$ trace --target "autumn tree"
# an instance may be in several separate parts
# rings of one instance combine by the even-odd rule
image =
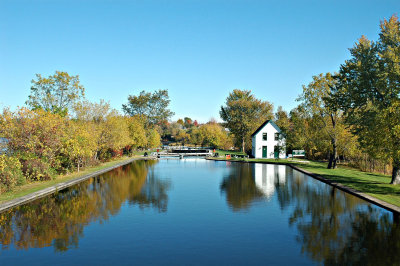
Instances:
[[[306,110],[319,126],[318,126],[329,139],[331,145],[329,158],[328,169],[336,168],[338,155],[337,151],[338,149],[338,136],[340,130],[347,130],[342,126],[337,125],[342,122],[342,113],[339,109],[336,101],[332,100],[331,91],[336,85],[335,79],[333,77],[329,72],[325,74],[320,74],[317,76],[313,76],[313,80],[307,86],[303,86],[303,93],[298,99]]]
[[[353,127],[353,132],[357,135],[360,144],[372,157],[386,157],[392,161],[392,177],[391,184],[400,184],[400,63],[400,23],[397,16],[393,16],[388,20],[381,21],[379,38],[377,42],[371,41],[364,36],[360,38],[354,47],[350,49],[351,58],[341,65],[337,78],[339,86],[335,92],[336,99],[345,113],[347,123]]]
[[[290,149],[301,149],[306,151],[307,157],[313,158],[313,150],[316,150],[317,148],[315,144],[316,135],[314,130],[311,126],[312,124],[312,120],[301,105],[300,105],[295,108],[291,110],[289,114],[290,124],[286,137],[286,146]]]
[[[178,142],[182,143],[183,146],[188,143],[189,143],[190,139],[190,135],[184,130],[179,130],[176,136],[175,135],[175,140]]]
[[[71,121],[66,129],[66,133],[65,139],[63,143],[63,153],[68,156],[71,161],[76,165],[78,172],[83,165],[88,160],[97,152],[97,147],[96,143],[97,137],[84,123],[80,122],[73,122]]]
[[[195,145],[195,146],[200,145],[202,145],[202,142],[203,140],[198,127],[194,127],[189,131],[191,143]]]
[[[84,87],[80,84],[79,75],[71,76],[66,72],[60,71],[56,71],[55,74],[46,78],[41,76],[40,74],[36,74],[36,79],[32,80],[31,92],[26,103],[32,110],[41,109],[54,113],[57,113],[62,115],[66,115],[75,102],[84,97]]]
[[[163,121],[167,120],[174,114],[169,108],[170,101],[169,96],[167,90],[159,90],[152,93],[151,92],[141,91],[138,96],[134,95],[128,96],[128,103],[122,105],[123,111],[128,115],[132,116],[136,115],[143,116],[147,117],[149,125],[154,125],[159,124]]]
[[[191,118],[187,117],[185,117],[184,120],[184,124],[185,128],[191,128],[193,126],[193,122]]]
[[[160,146],[161,144],[161,137],[157,130],[155,129],[150,129],[147,133],[147,148],[155,148]]]
[[[228,149],[231,148],[233,143],[230,135],[225,130],[223,127],[214,121],[210,121],[210,122],[200,126],[197,131],[197,141],[201,143],[200,144],[204,146],[208,146],[216,148]]]
[[[61,162],[60,157],[63,146],[63,140],[65,136],[66,119],[57,114],[53,114],[40,109],[35,111],[32,111],[26,108],[21,108],[14,112],[5,109],[1,117],[0,126],[0,134],[8,139],[8,149],[16,156],[18,156],[23,164],[25,174],[29,173],[29,178],[34,179],[48,179],[52,176],[50,169],[58,170],[61,166]]]
[[[145,127],[145,122],[143,118],[138,116],[135,116],[127,118],[128,128],[129,130],[131,143],[129,144],[134,148],[143,148],[147,146],[147,139]]]
[[[284,110],[283,110],[282,106],[279,106],[276,113],[275,114],[275,122],[281,130],[284,135],[286,136],[290,127],[290,119],[288,113]]]
[[[178,119],[176,123],[181,125],[183,128],[184,124],[184,121],[182,119]]]
[[[73,109],[75,114],[75,118],[80,121],[84,121],[88,122],[92,121],[97,123],[104,122],[109,115],[114,114],[114,115],[118,112],[110,106],[110,103],[102,99],[98,102],[91,102],[87,100],[80,101],[74,104]]]
[[[125,118],[121,116],[117,115],[109,115],[104,123],[99,124],[99,134],[98,145],[101,159],[108,159],[108,157],[112,157],[112,154],[109,153],[110,150],[114,152],[120,152],[122,149],[131,144],[130,132],[128,124]]]
[[[228,96],[226,100],[225,106],[221,106],[220,115],[226,126],[234,135],[237,143],[241,146],[241,150],[245,152],[247,142],[251,145],[250,138],[251,133],[266,120],[273,118],[273,105],[266,101],[259,100],[252,94],[250,90],[242,90],[234,89]]]

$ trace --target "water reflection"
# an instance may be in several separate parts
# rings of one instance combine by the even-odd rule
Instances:
[[[328,265],[400,265],[400,231],[399,216],[370,204],[358,198],[327,185],[290,168],[283,166],[259,164],[247,164],[242,166],[232,165],[231,173],[223,179],[220,189],[226,194],[227,203],[235,211],[248,210],[253,203],[265,198],[277,201],[282,211],[289,212],[288,222],[290,226],[295,226],[297,230],[296,240],[301,244],[301,252],[307,255],[314,261]]]
[[[263,192],[257,187],[253,177],[254,175],[254,164],[232,164],[230,167],[230,173],[225,177],[223,179],[220,186],[221,191],[226,194],[226,199],[230,207],[235,211],[245,210],[249,208],[253,202],[259,201],[263,199]]]
[[[62,260],[74,264],[111,264],[115,260],[122,264],[173,264],[259,264],[263,263],[293,265],[301,264],[354,265],[400,265],[400,236],[399,217],[393,217],[391,213],[284,166],[259,164],[247,164],[184,160],[163,160],[158,162],[139,161],[96,178],[87,181],[54,195],[0,214],[0,239],[2,248],[9,248],[0,254],[0,264],[27,264],[31,262],[53,265]],[[56,251],[65,251],[79,245],[79,249],[64,253],[52,252],[53,248],[31,250],[32,246],[38,248],[53,246]],[[170,177],[174,184],[173,189],[170,182],[164,177]],[[97,224],[111,219],[100,228]],[[31,249],[26,252],[19,249]]]
[[[284,189],[279,190],[279,203],[283,206],[293,205],[289,220],[289,224],[296,227],[298,231],[297,240],[302,244],[302,252],[307,254],[315,261],[328,265],[400,265],[400,229],[399,224],[393,221],[393,214],[385,211],[353,196],[326,185],[318,181],[307,178],[299,172],[288,169],[293,177]]]
[[[286,166],[281,165],[267,164],[254,164],[254,174],[253,174],[255,181],[257,187],[262,191],[266,198],[271,198],[275,191],[276,186],[284,185],[286,181]]]
[[[273,195],[276,189],[285,185],[286,179],[286,166],[267,164],[246,164],[240,165],[236,164],[232,164],[230,173],[223,180],[220,187],[222,192],[226,193],[226,199],[229,205],[234,211],[247,210],[253,203],[265,200],[269,200]]]
[[[131,164],[121,167],[102,175],[88,180],[52,196],[43,198],[31,203],[20,206],[4,212],[0,214],[0,240],[3,249],[13,245],[16,249],[27,249],[33,247],[39,248],[53,245],[56,251],[64,251],[72,247],[77,247],[85,226],[94,221],[103,222],[119,212],[123,203],[136,204],[143,208],[151,207],[163,212],[167,211],[169,182],[165,180],[158,180],[151,168],[157,161],[137,161]]]

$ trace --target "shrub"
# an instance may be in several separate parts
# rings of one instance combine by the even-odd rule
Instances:
[[[50,180],[54,174],[54,170],[51,168],[49,164],[39,159],[30,159],[25,161],[24,160],[22,168],[23,173],[28,180],[35,181]]]
[[[0,193],[4,193],[3,192],[12,190],[16,185],[20,185],[24,183],[25,181],[21,168],[22,168],[22,166],[20,162],[17,158],[5,155],[0,155]]]
[[[98,159],[101,161],[106,161],[110,160],[113,156],[113,150],[108,148],[105,148],[101,149],[98,153]]]

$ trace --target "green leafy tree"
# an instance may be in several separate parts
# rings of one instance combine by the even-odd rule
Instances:
[[[388,20],[381,21],[379,39],[376,43],[362,36],[351,50],[351,58],[343,64],[337,77],[338,87],[334,94],[345,114],[347,123],[353,126],[353,131],[357,136],[362,147],[372,156],[376,158],[387,158],[391,160],[393,167],[391,184],[400,184],[400,63],[400,23],[397,16],[393,16]]]
[[[337,125],[343,120],[341,119],[342,113],[333,99],[332,101],[331,90],[336,84],[335,80],[331,74],[327,73],[328,74],[320,74],[317,76],[313,76],[313,81],[306,86],[303,86],[303,92],[299,99],[304,108],[318,123],[324,134],[328,139],[331,145],[329,152],[330,153],[328,167],[329,169],[336,168],[338,155],[338,136],[341,130],[345,130],[345,128]]]
[[[66,115],[71,107],[80,99],[84,96],[84,87],[80,84],[79,75],[71,76],[66,72],[56,71],[55,74],[46,78],[41,76],[40,74],[36,74],[36,80],[32,80],[31,92],[26,103],[32,110],[41,109],[54,113],[57,113],[62,115]]]
[[[142,91],[138,96],[134,95],[128,96],[128,103],[122,105],[123,111],[127,114],[131,116],[138,115],[147,117],[149,125],[154,125],[162,123],[164,121],[169,119],[174,113],[168,108],[170,103],[169,95],[167,90],[159,90],[153,93]]]
[[[238,144],[240,144],[242,151],[245,152],[247,142],[251,147],[250,139],[251,133],[266,120],[273,118],[273,105],[266,101],[259,100],[252,94],[250,90],[242,90],[234,89],[229,95],[226,100],[225,106],[221,106],[220,115],[226,126],[234,135]]]

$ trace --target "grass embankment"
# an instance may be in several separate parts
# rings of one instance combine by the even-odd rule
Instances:
[[[113,166],[124,161],[139,156],[127,157],[129,156],[124,156],[117,159],[94,166],[85,168],[85,169],[78,172],[71,173],[66,175],[57,175],[54,179],[46,181],[31,182],[21,186],[17,186],[13,191],[7,192],[0,195],[0,203],[18,198],[40,190],[62,182],[64,182],[89,174]]]
[[[390,185],[391,176],[381,174],[365,172],[356,169],[341,165],[339,165],[337,169],[327,169],[327,163],[310,161],[299,159],[295,160],[287,159],[236,159],[234,158],[230,160],[253,162],[262,162],[281,163],[292,164],[307,171],[320,175],[329,180],[343,185],[349,188],[352,188],[386,202],[400,207],[400,185]],[[218,158],[224,160],[226,158]],[[306,162],[300,162],[302,161],[308,161]]]
[[[246,155],[248,154],[239,151],[235,151],[223,150],[216,150],[216,153],[220,154],[218,155],[221,156],[225,157],[226,154],[235,155]]]
[[[135,151],[132,153],[135,157],[135,155],[138,156],[144,155],[144,154],[146,151],[149,156],[152,152],[156,152],[157,150],[158,149],[154,149],[150,150],[136,151]]]

